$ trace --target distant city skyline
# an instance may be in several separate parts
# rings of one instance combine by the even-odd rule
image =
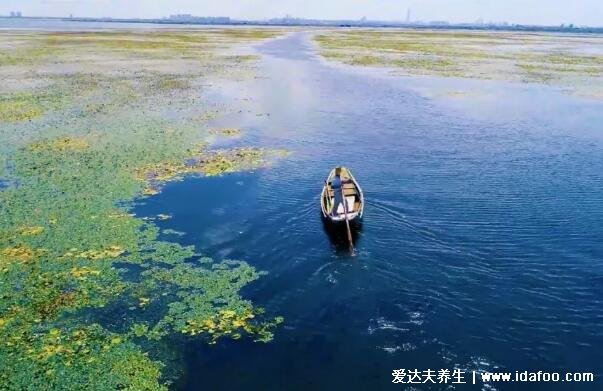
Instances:
[[[398,21],[447,21],[453,23],[462,23],[479,21],[499,23],[504,22],[520,24],[549,25],[573,24],[599,27],[603,26],[603,0],[577,0],[573,1],[553,0],[355,0],[222,0],[218,2],[214,0],[156,0],[152,2],[145,0],[3,0],[0,4],[0,15],[8,15],[12,12],[22,12],[23,16],[84,17],[141,18],[160,18],[175,14],[191,14],[197,16],[223,16],[239,19],[259,20],[282,17],[288,15],[301,18],[324,19],[344,19],[359,20],[365,17],[371,20]]]

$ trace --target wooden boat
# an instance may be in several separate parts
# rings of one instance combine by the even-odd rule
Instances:
[[[364,203],[364,196],[361,188],[349,169],[345,167],[337,167],[331,171],[323,187],[320,198],[322,214],[324,218],[332,222],[346,222],[346,207],[347,205],[347,221],[351,221],[362,218]],[[335,209],[334,205],[335,199],[335,191],[332,187],[332,182],[338,171],[342,182],[343,193],[343,197],[337,197],[345,200],[346,205],[341,201]],[[336,190],[341,192],[341,189]]]

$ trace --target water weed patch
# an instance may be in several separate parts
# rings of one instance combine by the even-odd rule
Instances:
[[[388,67],[403,75],[421,75],[514,81],[546,84],[564,87],[575,94],[597,98],[603,90],[603,54],[583,54],[582,49],[598,46],[603,42],[600,36],[576,36],[561,34],[543,34],[516,32],[493,32],[430,30],[388,30],[367,29],[350,31],[332,31],[316,35],[315,42],[319,45],[321,53],[326,59],[357,66]]]
[[[242,288],[263,275],[245,262],[202,258],[198,248],[159,239],[160,231],[153,220],[139,218],[131,212],[133,202],[141,195],[160,191],[161,183],[192,174],[211,175],[266,166],[273,152],[253,148],[213,151],[204,146],[209,130],[198,119],[217,115],[216,108],[202,100],[203,84],[229,77],[248,77],[253,68],[253,59],[239,61],[219,52],[219,48],[273,36],[275,32],[181,31],[42,33],[0,35],[0,40],[12,40],[13,50],[4,49],[0,58],[0,74],[16,80],[12,91],[0,91],[1,176],[9,183],[0,193],[0,389],[103,389],[166,390],[178,371],[166,367],[166,346],[179,337],[200,338],[211,344],[225,338],[269,341],[276,326],[283,321],[274,314],[267,314],[239,294]],[[49,82],[32,89],[18,77],[30,78],[32,74]],[[155,220],[167,220],[169,216],[159,214]],[[172,56],[166,66],[164,56]]]

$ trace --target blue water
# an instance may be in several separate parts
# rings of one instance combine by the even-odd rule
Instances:
[[[225,340],[212,347],[195,340],[182,347],[187,367],[176,387],[183,390],[284,390],[331,389],[359,390],[404,388],[392,383],[392,369],[448,369],[504,371],[595,372],[597,383],[511,383],[494,387],[503,390],[601,390],[603,367],[603,103],[576,98],[548,87],[474,81],[405,78],[327,65],[317,58],[304,33],[259,45],[261,77],[214,90],[214,98],[241,104],[241,109],[214,124],[244,128],[246,134],[240,143],[290,149],[293,155],[267,169],[212,178],[191,178],[167,185],[163,192],[137,208],[138,215],[173,214],[173,218],[158,225],[187,233],[178,239],[213,257],[244,260],[269,273],[242,293],[272,315],[283,315],[286,321],[270,344]],[[351,168],[364,189],[367,202],[363,225],[356,237],[357,256],[351,258],[339,241],[323,229],[317,195],[330,168],[341,163]],[[489,98],[472,97],[461,99],[425,97],[425,89],[489,91]],[[423,385],[416,389],[448,389],[443,384]],[[480,383],[455,389],[481,389]]]
[[[182,29],[201,29],[224,28],[224,25],[174,24],[127,22],[93,21],[83,21],[64,19],[26,18],[18,18],[0,17],[0,30],[30,30],[41,31],[81,31],[94,30],[117,29]],[[247,28],[244,26],[228,26],[228,28]],[[257,28],[263,28],[258,26]]]

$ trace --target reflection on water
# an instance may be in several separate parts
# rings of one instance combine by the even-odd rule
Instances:
[[[325,234],[329,239],[333,247],[338,255],[349,254],[350,250],[349,242],[347,234],[347,226],[343,223],[336,224],[327,220],[327,219],[323,217],[321,212],[320,216]],[[354,219],[350,224],[350,228],[353,245],[356,247],[361,245],[360,241],[362,228],[362,220]]]
[[[244,341],[224,341],[212,347],[196,340],[179,347],[188,366],[178,388],[224,390],[386,389],[392,386],[391,370],[396,368],[531,371],[602,373],[603,317],[603,207],[603,103],[574,98],[542,87],[457,80],[394,78],[326,66],[315,57],[303,33],[260,45],[262,77],[245,83],[222,84],[212,98],[241,103],[241,108],[211,125],[245,129],[241,143],[292,150],[292,155],[269,169],[214,178],[191,178],[170,185],[135,211],[140,215],[172,214],[173,218],[157,224],[187,234],[173,239],[198,246],[200,252],[216,258],[242,259],[269,273],[244,291],[246,297],[286,320],[268,345]],[[329,231],[320,220],[319,194],[329,169],[340,164],[351,168],[364,190],[366,201],[362,227],[355,230],[356,256],[350,261],[344,234]],[[475,97],[449,100],[415,93],[426,87],[450,90],[479,89],[481,82],[491,98],[500,89],[500,101]],[[514,384],[511,389],[567,390],[562,383]],[[581,383],[570,388],[590,390],[592,384]]]

